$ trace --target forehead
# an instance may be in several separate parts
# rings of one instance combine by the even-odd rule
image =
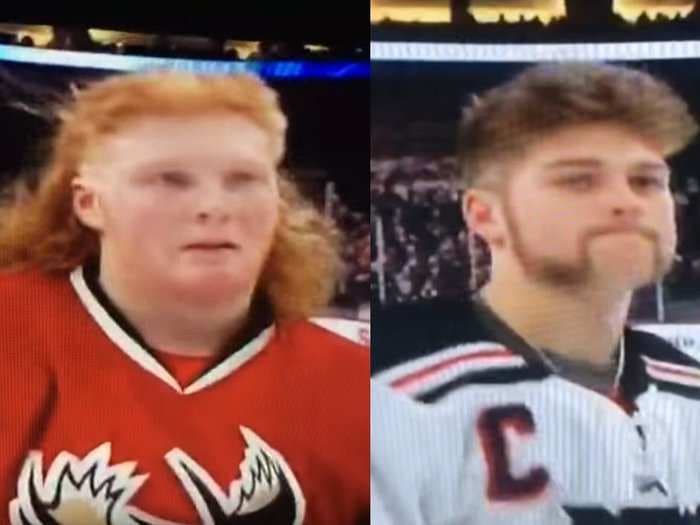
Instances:
[[[116,132],[98,140],[87,160],[88,164],[114,168],[125,168],[164,162],[182,163],[248,162],[266,165],[274,163],[270,137],[261,127],[244,115],[211,113],[192,116],[151,116],[135,119],[118,128]]]
[[[624,168],[645,162],[665,163],[661,145],[656,144],[642,135],[617,124],[611,123],[590,124],[569,126],[547,134],[529,146],[525,151],[521,159],[523,164],[529,167],[538,168],[559,161],[583,159],[594,161],[612,168]]]

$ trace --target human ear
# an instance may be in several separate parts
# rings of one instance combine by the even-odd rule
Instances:
[[[94,184],[81,177],[77,177],[71,182],[72,192],[72,199],[73,211],[80,222],[84,225],[96,231],[101,231],[103,224],[103,216],[99,198]]]
[[[464,194],[462,201],[462,214],[465,222],[469,230],[479,236],[492,247],[499,247],[504,245],[506,231],[499,198],[495,191],[480,189],[469,189]]]

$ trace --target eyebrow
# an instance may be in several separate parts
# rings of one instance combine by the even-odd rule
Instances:
[[[570,159],[562,159],[550,162],[544,165],[544,169],[552,169],[570,167],[599,167],[603,165],[598,159],[592,158],[572,158]]]
[[[129,169],[139,173],[151,173],[163,170],[168,171],[188,171],[190,167],[183,167],[182,161],[178,159],[169,159],[163,160],[148,161],[130,166]],[[229,163],[223,169],[228,173],[240,171],[267,172],[268,168],[266,164],[255,159],[237,159],[235,162]]]
[[[266,163],[258,161],[257,159],[245,159],[238,161],[234,164],[229,167],[229,172],[242,171],[253,171],[257,172],[266,173],[269,171],[269,167]]]
[[[561,168],[583,167],[586,168],[599,168],[603,166],[603,163],[599,160],[595,158],[572,158],[570,159],[561,159],[545,164],[544,169],[549,170]],[[636,170],[653,171],[670,172],[670,168],[667,163],[663,162],[647,161],[643,161],[634,164],[631,169]]]
[[[666,173],[670,173],[670,166],[666,163],[652,162],[643,162],[635,164],[634,167],[635,169],[647,171],[660,171]]]

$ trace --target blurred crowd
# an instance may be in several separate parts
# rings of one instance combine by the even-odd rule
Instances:
[[[371,253],[370,226],[367,214],[357,210],[353,210],[334,193],[330,193],[325,203],[326,212],[332,216],[342,235],[341,253],[344,266],[344,277],[339,285],[338,292],[334,301],[334,306],[358,311],[367,307],[370,301]]]
[[[451,157],[425,158],[407,156],[397,159],[371,161],[371,182],[372,222],[375,244],[373,265],[375,274],[372,282],[373,294],[386,302],[412,302],[433,297],[463,295],[468,289],[470,271],[467,262],[468,237],[461,218],[455,160]]]
[[[677,208],[677,220],[679,232],[679,248],[674,269],[667,279],[671,294],[677,299],[697,298],[700,293],[700,182],[696,176],[689,176],[678,183],[674,196]]]

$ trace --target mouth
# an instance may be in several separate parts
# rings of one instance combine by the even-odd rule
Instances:
[[[611,226],[607,227],[602,227],[597,229],[598,232],[602,234],[631,233],[639,233],[641,229],[640,227],[622,226]]]
[[[222,250],[234,250],[239,248],[235,243],[224,241],[220,242],[208,242],[194,243],[186,245],[185,248],[187,250],[203,250],[207,251]]]
[[[595,229],[590,232],[590,236],[609,235],[632,234],[647,238],[656,238],[656,232],[646,227],[609,227],[607,228],[603,228]]]

